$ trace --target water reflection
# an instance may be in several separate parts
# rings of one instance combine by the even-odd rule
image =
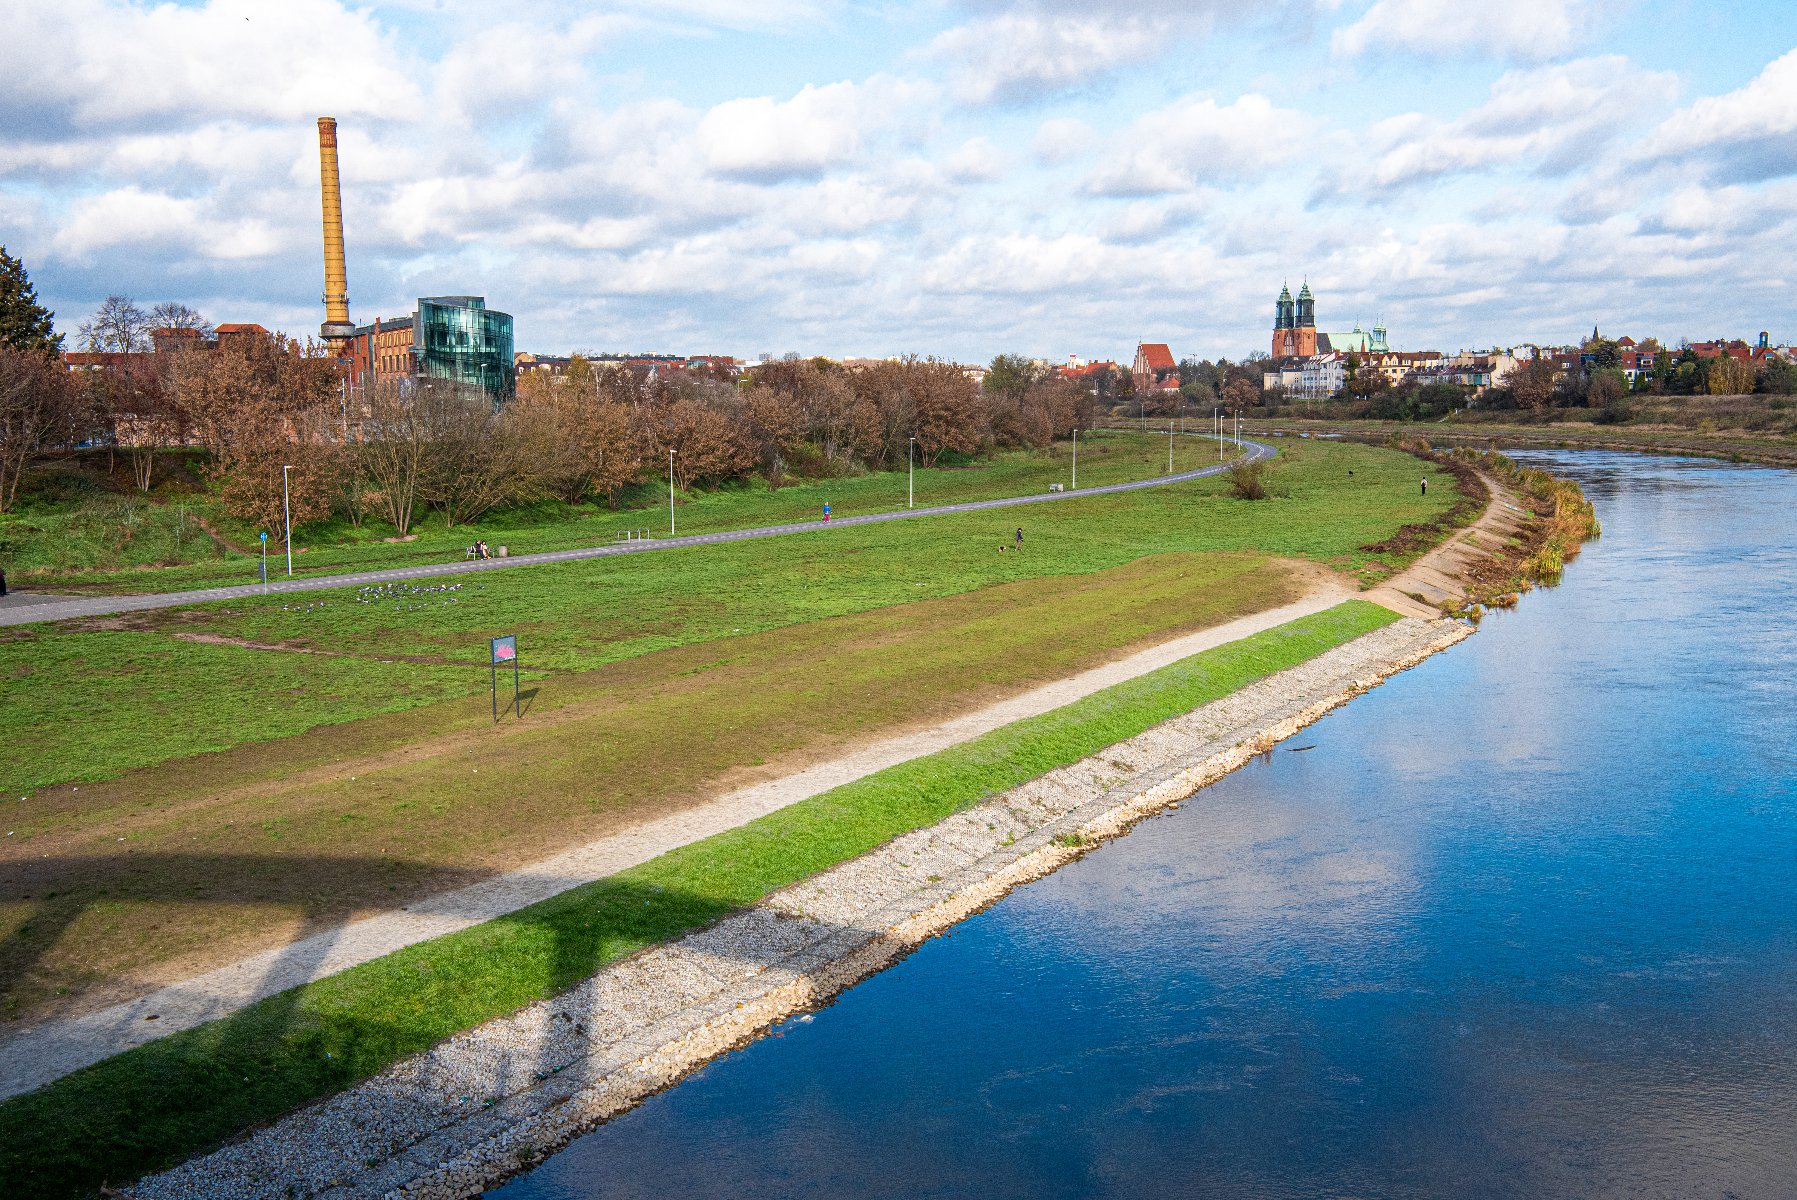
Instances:
[[[786,1026],[574,1145],[499,1194],[511,1197],[752,1196],[1790,1196],[1797,1190],[1797,795],[1797,622],[1788,611],[1797,587],[1797,474],[1606,453],[1539,455],[1587,485],[1606,528],[1557,589],[1534,595],[1469,641],[1335,713],[1283,751],[975,918],[816,1016]]]

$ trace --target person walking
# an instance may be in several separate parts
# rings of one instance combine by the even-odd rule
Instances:
[[[1020,527],[1016,529],[1014,540],[1015,548],[1020,551],[1023,543],[1023,531]]]
[[[822,508],[823,523],[829,523],[831,515],[831,507],[829,503],[825,502]]]

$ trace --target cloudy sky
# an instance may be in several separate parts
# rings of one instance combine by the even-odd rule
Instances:
[[[922,0],[677,0],[673,2],[217,0],[207,3],[0,0],[0,234],[69,331],[109,292],[189,302],[210,317],[309,331],[322,319],[315,117],[340,119],[352,317],[403,316],[420,293],[475,292],[516,316],[520,349],[879,355],[912,351],[980,361],[998,352],[1126,358],[1141,337],[1206,357],[1265,348],[1275,293],[1309,279],[1325,329],[1385,319],[1398,346],[1439,349],[1572,339],[1592,325],[1670,339],[1759,332],[1797,340],[1797,27],[1789,0],[1119,0]]]

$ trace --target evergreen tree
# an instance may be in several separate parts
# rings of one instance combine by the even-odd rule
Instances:
[[[62,336],[53,331],[53,313],[39,304],[33,287],[21,261],[7,254],[4,246],[0,244],[0,342],[20,350],[37,350],[56,353],[61,351]]]

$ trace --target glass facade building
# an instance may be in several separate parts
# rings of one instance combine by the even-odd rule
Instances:
[[[496,404],[511,398],[515,389],[513,321],[511,315],[486,308],[484,298],[475,296],[420,297],[413,325],[413,344],[416,369],[419,377],[447,379],[483,389]]]

